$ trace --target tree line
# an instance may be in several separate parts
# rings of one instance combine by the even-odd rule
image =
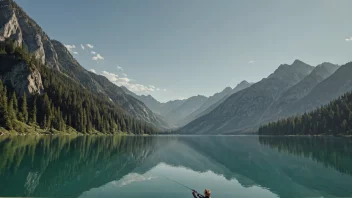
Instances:
[[[328,104],[317,109],[309,113],[304,114],[299,116],[295,116],[280,120],[276,122],[272,122],[260,127],[258,133],[261,135],[352,135],[352,93],[346,93]]]
[[[153,134],[157,132],[156,128],[143,121],[134,118],[128,114],[121,108],[112,102],[105,96],[97,96],[93,94],[84,87],[70,78],[59,72],[49,68],[39,62],[35,57],[30,55],[26,49],[16,46],[14,42],[8,39],[4,42],[0,42],[0,60],[3,63],[13,64],[13,61],[3,61],[10,58],[16,61],[25,61],[30,71],[38,69],[41,75],[45,92],[42,94],[18,96],[12,87],[0,81],[0,126],[9,130],[16,129],[16,122],[19,121],[23,123],[39,127],[43,129],[55,129],[61,131],[67,131],[70,127],[81,133],[89,133],[98,132],[115,134],[113,133],[124,132],[139,134]],[[1,72],[5,72],[13,65],[2,65]]]

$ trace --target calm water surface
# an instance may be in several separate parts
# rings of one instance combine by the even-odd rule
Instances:
[[[147,197],[183,198],[192,197],[191,192],[187,189],[166,178],[170,178],[194,189],[201,191],[205,188],[210,188],[213,193],[212,198],[223,198],[236,197],[240,198],[303,197],[352,197],[352,141],[347,139],[331,138],[295,137],[222,136],[162,137],[86,137],[22,137],[0,138],[0,197],[8,196],[55,197],[124,197],[128,198]]]

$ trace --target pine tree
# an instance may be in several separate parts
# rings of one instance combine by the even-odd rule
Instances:
[[[34,124],[37,124],[37,96],[35,96],[33,102],[31,114],[31,117],[30,122]]]
[[[18,108],[18,102],[17,97],[15,92],[14,91],[12,95],[13,105],[13,109],[15,112],[15,119],[17,119],[19,109]]]
[[[27,103],[27,99],[26,94],[25,92],[22,98],[22,104],[21,108],[22,112],[22,119],[23,119],[22,121],[26,123],[28,122],[28,114]]]

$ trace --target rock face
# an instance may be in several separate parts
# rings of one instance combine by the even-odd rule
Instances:
[[[0,63],[2,67],[0,74],[0,78],[4,83],[9,85],[15,90],[17,94],[22,95],[26,92],[26,95],[30,95],[39,94],[43,93],[44,89],[42,82],[41,75],[37,69],[33,66],[29,67],[25,62],[13,60],[13,57],[0,56]]]
[[[248,88],[238,92],[232,95],[211,112],[197,119],[180,129],[180,132],[185,133],[216,134],[232,133],[245,130],[253,126],[260,120],[261,116],[273,102],[279,98],[281,94],[310,74],[314,68],[296,59],[292,65],[283,64],[273,74],[257,83],[254,84]]]
[[[60,66],[58,62],[58,57],[49,38],[35,21],[30,18],[18,5],[11,0],[4,0],[0,2],[2,5],[0,9],[0,38],[4,39],[9,38],[13,39],[18,46],[22,46],[26,49],[38,59],[43,64],[45,64],[49,67],[59,70]]]

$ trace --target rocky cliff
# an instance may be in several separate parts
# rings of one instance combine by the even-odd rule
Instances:
[[[1,64],[0,73],[0,79],[6,84],[13,88],[19,95],[23,95],[25,93],[28,95],[39,94],[43,93],[44,89],[41,77],[41,75],[37,69],[34,65],[29,66],[25,61],[18,60],[14,57],[10,56],[0,55],[0,66]]]
[[[0,39],[10,38],[16,41],[17,46],[22,46],[26,49],[39,60],[43,64],[45,64],[49,67],[59,70],[60,66],[58,62],[58,57],[49,38],[36,22],[32,19],[15,3],[11,0],[5,0],[1,2],[6,7],[2,6],[0,9]]]

